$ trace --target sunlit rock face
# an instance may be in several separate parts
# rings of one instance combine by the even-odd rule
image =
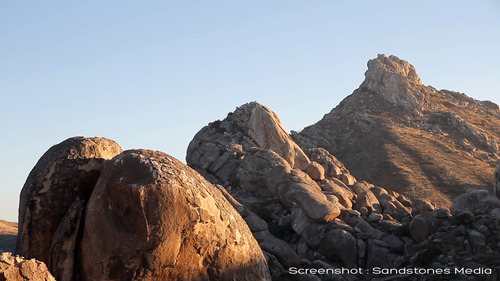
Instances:
[[[160,152],[145,150],[131,150],[121,154],[106,164],[88,205],[84,230],[80,253],[83,280],[271,280],[264,255],[245,222],[219,191],[195,171],[168,155]]]
[[[35,258],[46,263],[52,271],[56,271],[60,267],[73,268],[74,261],[72,253],[74,248],[86,202],[93,190],[105,161],[112,158],[123,151],[115,141],[104,138],[95,138],[75,137],[66,140],[50,148],[40,159],[30,173],[21,192],[19,211],[19,230],[17,242],[17,253],[28,258]]]
[[[250,102],[239,107],[233,112],[229,113],[227,117],[221,121],[216,121],[203,128],[190,143],[187,152],[187,162],[194,167],[198,167],[202,169],[208,169],[214,173],[219,173],[222,181],[228,179],[232,171],[230,167],[222,167],[220,162],[224,159],[230,158],[239,153],[243,153],[254,148],[273,151],[286,161],[293,168],[304,168],[309,163],[309,159],[298,145],[291,139],[289,135],[284,129],[277,115],[265,106],[255,102]],[[205,144],[203,140],[209,140]],[[215,161],[222,157],[221,161]]]
[[[368,61],[368,69],[365,74],[365,79],[359,88],[366,88],[367,91],[374,91],[387,101],[391,103],[402,107],[408,110],[416,109],[421,110],[426,97],[424,92],[419,89],[422,85],[421,79],[416,72],[415,67],[406,61],[402,60],[395,56],[386,57],[385,55],[379,54],[377,58]]]

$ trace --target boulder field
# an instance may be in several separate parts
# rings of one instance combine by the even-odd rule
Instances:
[[[188,145],[185,164],[163,152],[140,149],[123,151],[117,143],[105,138],[72,137],[50,148],[35,165],[21,191],[16,255],[6,252],[0,254],[0,280],[57,280],[61,281],[128,280],[284,280],[347,281],[368,280],[500,280],[500,165],[494,171],[494,163],[498,158],[497,131],[498,106],[488,102],[480,102],[460,94],[423,85],[413,66],[394,56],[380,55],[369,63],[365,81],[358,89],[318,123],[290,136],[272,110],[256,101],[241,105],[223,119],[212,122],[200,130]],[[464,190],[467,185],[490,187],[493,181],[493,197],[487,189]],[[448,168],[434,165],[435,158]],[[456,109],[457,114],[446,113],[449,108]],[[467,115],[474,117],[470,124],[466,120]]]

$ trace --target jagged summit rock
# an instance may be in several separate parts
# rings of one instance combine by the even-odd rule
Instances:
[[[387,56],[383,54],[378,54],[377,58],[368,61],[367,65],[369,70],[365,73],[366,79],[375,79],[380,78],[377,76],[382,76],[378,72],[382,71],[386,72],[400,75],[405,78],[417,84],[422,84],[421,80],[416,71],[414,66],[408,62],[399,58],[394,55]]]
[[[385,187],[419,197],[427,198],[443,206],[449,206],[452,199],[471,188],[491,189],[491,175],[499,155],[500,125],[500,111],[497,105],[489,101],[479,101],[460,93],[447,90],[437,90],[433,87],[424,85],[412,65],[394,56],[381,55],[369,61],[365,79],[356,90],[315,124],[305,128],[299,133],[292,133],[293,138],[302,148],[323,147],[340,159],[355,176]]]
[[[360,89],[364,89],[369,92],[375,92],[388,102],[402,107],[408,110],[422,110],[426,95],[425,91],[422,87],[422,82],[415,69],[411,64],[393,55],[387,57],[380,53],[377,58],[367,62],[368,68],[365,74],[365,81],[361,84]]]
[[[305,167],[309,162],[308,158],[299,146],[295,143],[284,129],[277,115],[266,107],[256,102],[250,102],[239,107],[233,112],[229,114],[224,120],[212,122],[201,130],[190,143],[187,152],[187,162],[195,166],[201,160],[208,167],[200,167],[204,169],[209,168],[213,171],[220,169],[220,161],[216,164],[214,160],[223,153],[229,150],[228,155],[234,153],[243,153],[253,148],[266,149],[272,150],[288,162],[294,168],[298,168]],[[216,141],[203,144],[205,139],[210,139],[214,134],[219,136]]]

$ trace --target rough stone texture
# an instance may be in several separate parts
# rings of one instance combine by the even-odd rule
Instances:
[[[313,180],[318,181],[323,180],[325,177],[325,169],[318,163],[313,161],[306,167],[305,171]]]
[[[7,281],[55,281],[56,279],[52,276],[47,267],[43,262],[33,259],[27,260],[19,256],[13,256],[12,253],[5,252],[0,254],[0,280]]]
[[[464,194],[456,198],[450,208],[451,212],[454,216],[464,212],[469,211],[476,215],[488,213],[495,208],[500,208],[500,199],[490,196],[488,190],[476,190],[471,192]]]
[[[353,185],[356,181],[356,179],[351,174],[345,173],[343,173],[339,175],[340,180],[345,184],[351,186],[349,185]]]
[[[406,61],[402,60],[395,56],[391,56],[387,57],[383,55],[377,55],[379,56],[375,59],[368,61],[368,70],[365,74],[366,80],[361,84],[360,88],[366,87],[368,91],[377,91],[388,102],[401,106],[407,110],[418,109],[422,109],[422,104],[425,98],[421,93],[416,93],[411,91],[411,88],[415,86],[421,86],[422,84],[421,80],[413,66]]]
[[[231,174],[241,155],[252,148],[256,148],[273,151],[290,164],[291,168],[305,168],[310,162],[307,156],[297,144],[292,140],[287,132],[283,128],[277,115],[266,107],[256,102],[252,102],[241,106],[227,116],[224,120],[213,122],[199,131],[189,145],[186,158],[189,165],[197,169],[208,170],[219,178],[223,183],[230,179]]]
[[[381,212],[380,203],[370,190],[366,190],[358,196],[354,209],[359,210],[362,208],[368,208],[369,211],[376,211],[379,213]]]
[[[409,227],[409,231],[411,236],[415,241],[420,242],[424,241],[425,240],[431,235],[434,230],[433,221],[430,219],[421,215],[416,215],[413,219]]]
[[[412,208],[412,215],[415,216],[421,214],[419,215],[427,216],[431,216],[436,207],[434,203],[429,201],[421,198],[418,198],[413,201]]]
[[[225,120],[211,123],[197,134],[189,146],[187,159],[189,164],[214,183],[219,183],[227,198],[244,218],[264,251],[274,280],[296,280],[285,272],[289,264],[296,264],[298,255],[301,267],[314,267],[320,264],[324,267],[377,267],[394,268],[418,266],[427,268],[436,267],[468,267],[472,261],[479,266],[495,268],[496,254],[500,245],[500,208],[493,204],[492,208],[483,206],[491,200],[480,201],[481,215],[469,210],[451,216],[446,208],[437,208],[432,200],[420,199],[397,192],[383,185],[376,186],[360,178],[359,182],[329,151],[313,145],[304,150],[312,164],[300,168],[294,167],[275,149],[266,149],[255,144],[243,127],[235,129],[231,112]],[[401,276],[359,276],[339,275],[334,279],[330,276],[317,276],[320,280],[351,280],[380,278],[386,280],[401,278]],[[416,76],[410,74],[411,68],[402,68],[396,71],[410,71],[404,75],[424,91],[423,100],[415,99],[425,105],[427,92]],[[360,149],[356,158],[368,165],[377,165]],[[308,171],[307,167],[317,166],[323,167],[324,174]],[[370,124],[364,124],[363,132],[371,131]],[[395,103],[409,102],[411,107],[411,99],[395,101]],[[337,124],[348,126],[344,119]],[[430,280],[439,280],[439,276],[431,276]],[[424,189],[428,186],[417,186],[416,189]],[[392,103],[385,99],[383,103]]]
[[[303,129],[300,133],[292,132],[292,138],[305,150],[323,148],[343,162],[355,178],[362,179],[389,190],[394,190],[416,198],[424,198],[433,202],[439,207],[449,207],[453,199],[469,189],[491,189],[491,176],[499,158],[500,128],[500,111],[497,106],[490,102],[482,102],[457,92],[440,90],[424,85],[412,65],[394,56],[380,55],[369,61],[364,80],[356,90],[316,123]]]
[[[105,161],[119,154],[122,150],[116,142],[103,138],[93,138],[75,137],[66,140],[50,148],[40,159],[30,173],[21,191],[19,211],[19,230],[17,242],[17,253],[28,258],[35,258],[48,264],[51,269],[50,252],[54,234],[75,201],[87,200],[90,196]],[[71,227],[76,231],[79,227],[73,224]],[[67,262],[73,265],[73,260]],[[77,235],[73,232],[72,237]],[[75,242],[74,242],[66,241],[70,244]]]
[[[175,159],[163,153],[144,150],[133,150],[124,152],[105,165],[97,185],[88,204],[84,231],[80,249],[80,256],[83,280],[256,280],[271,280],[265,258],[246,223],[218,190],[193,170]]]
[[[339,229],[332,229],[327,232],[318,249],[318,252],[326,257],[332,258],[334,259],[338,258],[347,266],[351,268],[356,267],[357,263],[357,245],[356,238],[352,234],[345,230]]]

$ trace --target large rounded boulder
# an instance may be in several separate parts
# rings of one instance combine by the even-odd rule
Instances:
[[[35,258],[48,264],[50,259],[50,249],[54,241],[53,237],[67,213],[74,206],[83,206],[78,211],[80,218],[84,209],[85,202],[89,198],[98,178],[105,161],[112,158],[122,152],[121,147],[114,141],[104,138],[97,138],[73,137],[51,147],[39,160],[30,173],[20,194],[19,219],[19,228],[16,253],[29,258]],[[70,236],[76,236],[75,230],[79,227],[73,219],[72,226],[66,230],[60,229],[59,233],[73,232]]]
[[[264,255],[245,222],[237,212],[224,197],[219,190],[193,170],[167,154],[146,150],[130,150],[122,153],[106,164],[88,205],[84,231],[80,251],[82,280],[271,280]]]

